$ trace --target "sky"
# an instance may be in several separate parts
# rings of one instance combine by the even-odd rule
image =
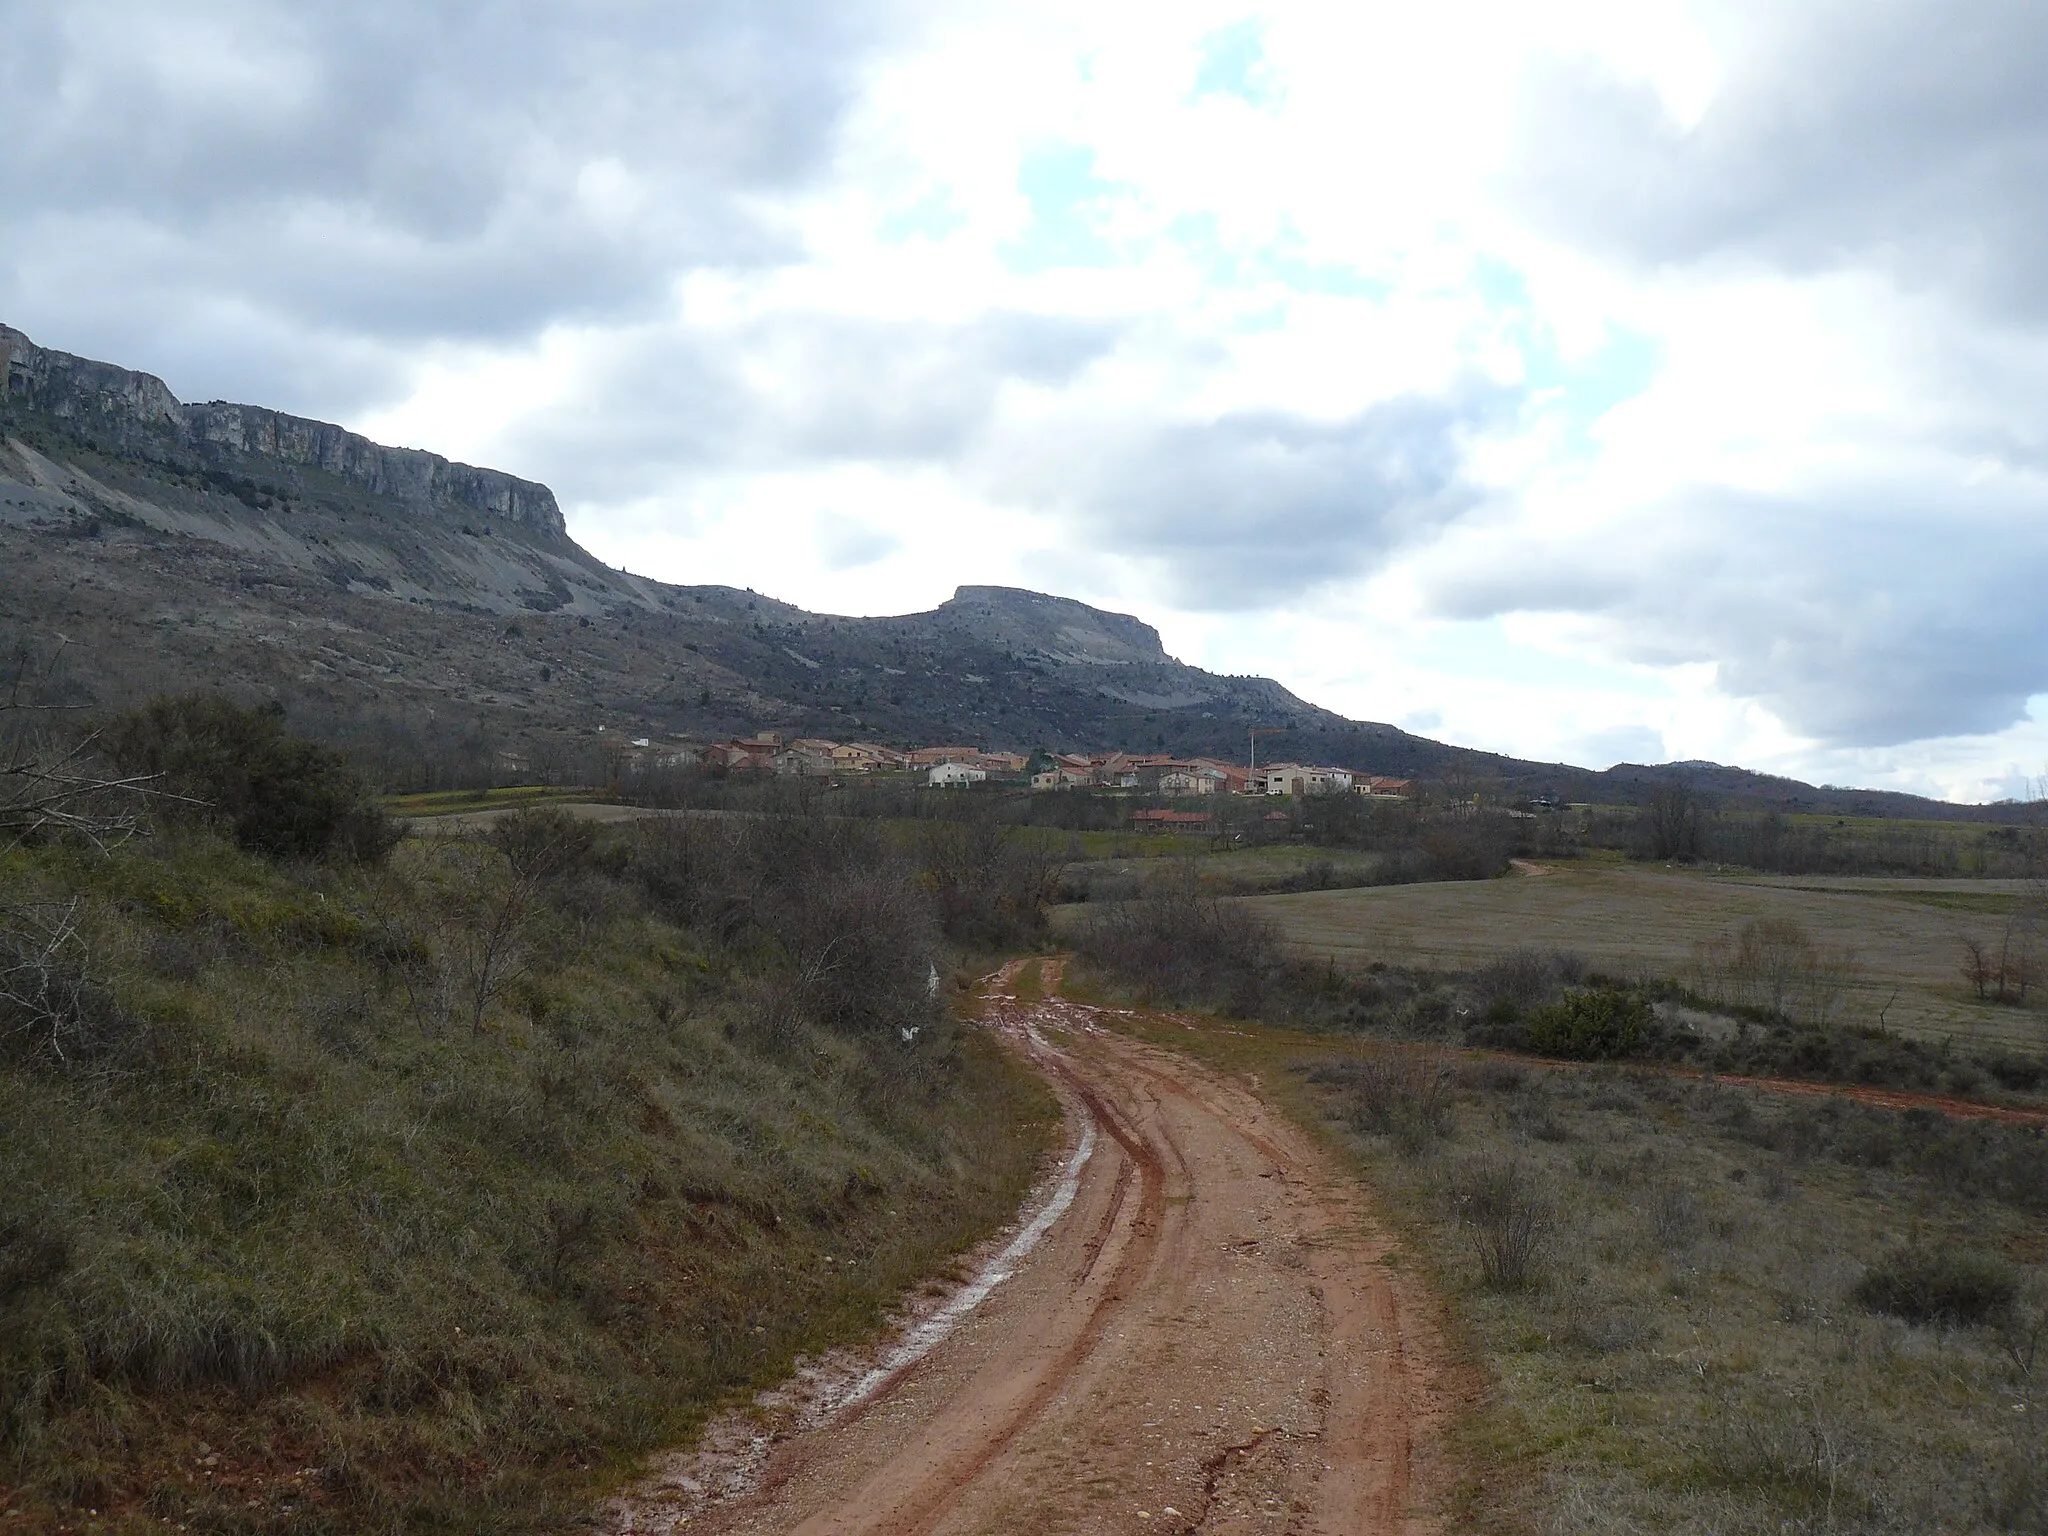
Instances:
[[[2048,8],[2012,0],[1592,0],[1319,4],[1046,0],[594,0],[578,5],[407,0],[0,0],[0,317],[43,344],[160,374],[182,398],[256,401],[550,483],[578,539],[610,563],[669,580],[748,586],[815,610],[872,614],[929,609],[963,583],[1020,584],[1143,616],[1186,662],[1275,678],[1322,706],[1468,745],[1583,765],[1695,759],[1974,801],[2029,793],[2048,765],[2048,111]]]

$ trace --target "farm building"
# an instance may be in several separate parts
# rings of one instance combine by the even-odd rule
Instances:
[[[1213,819],[1205,813],[1179,811],[1164,809],[1141,809],[1132,814],[1132,824],[1137,830],[1160,832],[1200,832],[1209,830]]]

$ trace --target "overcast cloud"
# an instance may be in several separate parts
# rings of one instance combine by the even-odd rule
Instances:
[[[2014,0],[1941,8],[1927,0],[1591,0],[1410,5],[750,0],[580,5],[0,0],[0,317],[47,344],[151,369],[185,396],[254,399],[550,480],[583,539],[608,559],[675,580],[733,582],[842,612],[925,607],[963,581],[1039,583],[1156,619],[1176,652],[1221,670],[1269,672],[1330,706],[1492,748],[1590,762],[1657,753],[1974,797],[2004,792],[2048,765],[2048,625],[2034,596],[2048,580],[2048,267],[2048,13]]]

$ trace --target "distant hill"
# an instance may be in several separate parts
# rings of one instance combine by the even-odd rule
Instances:
[[[667,584],[611,569],[572,541],[548,487],[251,405],[182,403],[159,378],[49,350],[0,325],[6,372],[0,430],[0,638],[42,653],[63,636],[62,687],[79,703],[113,706],[157,691],[206,685],[283,702],[300,727],[345,740],[396,768],[412,757],[486,759],[509,751],[540,764],[585,750],[597,735],[704,738],[765,728],[843,738],[1077,750],[1129,749],[1244,758],[1248,726],[1285,728],[1260,750],[1377,773],[1606,801],[1635,801],[1676,776],[1729,800],[1838,814],[1960,816],[1962,808],[1890,793],[1828,790],[1713,765],[1620,766],[1603,774],[1474,751],[1317,708],[1268,678],[1215,675],[1167,656],[1152,625],[1057,596],[971,585],[929,613],[867,619],[813,614],[749,590]]]

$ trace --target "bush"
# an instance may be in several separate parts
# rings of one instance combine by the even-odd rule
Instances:
[[[89,948],[77,928],[78,902],[59,907],[0,906],[0,1059],[16,1055],[52,1067],[76,1067],[112,1052],[131,1032],[131,1022],[91,969]]]
[[[1283,968],[1277,931],[1266,919],[1235,903],[1223,901],[1203,889],[1192,864],[1169,872],[1144,898],[1105,909],[1078,929],[1075,947],[1085,960],[1152,997],[1218,1007],[1243,1017],[1259,1011],[1268,994],[1268,984]]]
[[[711,821],[684,817],[643,829],[631,842],[631,871],[660,912],[679,922],[701,927],[735,950],[765,945],[784,961],[760,1011],[778,1033],[796,1013],[845,1032],[889,1037],[934,1021],[937,1012],[930,984],[939,953],[933,892],[873,823],[811,815]]]
[[[1559,1226],[1555,1201],[1536,1174],[1518,1160],[1480,1162],[1461,1171],[1452,1189],[1456,1211],[1480,1265],[1482,1281],[1490,1289],[1508,1291],[1525,1289],[1536,1283]]]
[[[111,721],[102,737],[104,747],[124,774],[153,776],[163,818],[224,825],[244,848],[271,856],[379,862],[400,835],[339,752],[285,733],[279,708],[245,708],[220,695],[196,694],[156,700]]]
[[[1390,1137],[1400,1151],[1413,1156],[1453,1132],[1455,1076],[1447,1060],[1433,1053],[1387,1052],[1359,1060],[1339,1060],[1323,1064],[1311,1070],[1311,1081],[1340,1084],[1349,1090],[1349,1117],[1353,1128],[1363,1133]]]
[[[1902,1248],[1872,1267],[1853,1288],[1852,1298],[1865,1308],[1918,1324],[1984,1325],[2009,1317],[2018,1294],[2018,1277],[2008,1265],[1994,1257],[1962,1251]]]
[[[1482,1007],[1506,1020],[1543,1003],[1553,995],[1561,978],[1560,958],[1531,949],[1518,949],[1502,952],[1474,973],[1473,985]]]
[[[1606,987],[1567,993],[1563,998],[1532,1013],[1528,1021],[1529,1046],[1540,1053],[1582,1060],[1611,1060],[1634,1054],[1643,1044],[1654,1020],[1650,1006],[1640,995],[1624,989]]]
[[[557,807],[540,806],[517,809],[490,828],[489,841],[503,854],[517,876],[539,880],[572,873],[588,864],[595,850],[596,828]]]
[[[921,827],[916,852],[922,883],[934,894],[941,930],[956,943],[984,950],[1028,947],[1042,940],[1045,930],[1045,913],[1058,885],[1060,858],[1046,843],[1029,841],[987,816],[966,819],[928,820]]]

